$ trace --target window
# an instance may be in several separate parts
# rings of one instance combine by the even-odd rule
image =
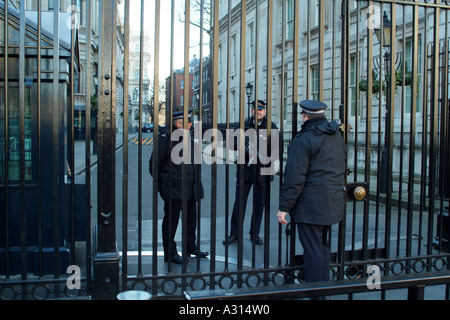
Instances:
[[[206,92],[203,92],[202,105],[203,106],[208,105],[208,91],[204,91]]]
[[[294,0],[287,0],[286,5],[286,40],[293,40],[294,38]]]
[[[319,85],[318,80],[319,82],[319,70],[318,65],[313,65],[315,66],[311,66],[311,73],[310,77],[311,85],[310,93],[311,97],[311,100],[318,100],[318,95]]]
[[[206,68],[203,72],[203,74],[202,81],[204,82],[208,80],[209,80],[209,69]]]
[[[411,74],[412,68],[412,61],[413,39],[408,39],[405,44],[405,61],[406,77]],[[412,95],[413,97],[412,88],[412,83],[405,86],[405,113],[410,115],[412,106]],[[417,47],[418,45],[418,55],[416,59],[417,63],[417,80],[421,79],[421,66],[422,62],[421,43],[421,37],[419,36],[418,42]],[[416,92],[415,96],[417,100],[417,108],[416,112],[420,112],[420,101],[419,97]],[[421,84],[418,80],[418,86]]]
[[[232,90],[229,103],[231,112],[230,115],[230,122],[235,122],[239,121],[239,118],[238,111],[236,107],[236,92]]]
[[[357,104],[356,106],[357,94],[357,86],[356,75],[357,67],[356,63],[357,61],[356,56],[354,53],[350,58],[350,109],[351,111],[350,115],[352,116],[356,116]]]
[[[222,46],[223,45],[219,44],[218,53],[218,79],[221,79],[222,75]]]
[[[232,73],[236,73],[237,57],[237,48],[236,39],[236,35],[232,35],[231,40],[230,49],[231,63],[230,72]]]
[[[20,149],[19,126],[19,87],[10,87],[8,91],[8,141],[6,142],[4,127],[5,127],[5,114],[4,103],[0,103],[0,179],[5,179],[6,174],[5,151],[6,143],[8,143],[8,155],[9,159],[8,164],[8,180],[20,180]],[[25,180],[32,180],[32,143],[31,110],[31,88],[26,87],[25,90],[25,116],[24,120],[25,124],[25,137],[24,141],[25,145]],[[4,87],[0,89],[0,101],[4,101]]]
[[[318,0],[312,0],[312,26],[314,26],[314,27],[319,25],[320,13],[320,1]]]
[[[218,97],[217,104],[218,108],[217,106],[218,114],[218,122],[221,123],[226,121],[223,120],[222,111],[222,97],[220,94]]]
[[[247,28],[247,40],[248,38],[247,47],[247,56],[246,58],[247,64],[251,64],[254,63],[255,49],[255,37],[254,26],[253,22],[249,24]]]
[[[180,89],[184,89],[184,80],[182,80],[184,79],[180,80]]]

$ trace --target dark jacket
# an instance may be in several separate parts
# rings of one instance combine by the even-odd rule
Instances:
[[[328,122],[325,117],[307,120],[301,130],[294,139],[289,148],[283,183],[280,192],[280,199],[279,210],[289,213],[295,222],[317,225],[330,225],[335,224],[342,220],[344,212],[344,182],[346,170],[346,146],[336,122]]]
[[[167,201],[171,198],[176,200],[180,200],[183,198],[182,179],[182,172],[183,164],[177,164],[173,163],[171,156],[172,151],[179,143],[184,143],[181,141],[172,141],[172,149],[170,147],[170,136],[168,127],[164,127],[160,131],[158,139],[158,172],[159,176],[158,183],[158,190],[163,200]],[[201,200],[204,196],[204,190],[200,178],[199,169],[200,165],[194,163],[194,140],[191,133],[189,134],[190,144],[191,161],[186,165],[187,185],[186,195],[188,201],[193,200]],[[151,175],[153,176],[153,161],[154,155],[153,152],[149,162],[149,170]],[[183,151],[182,149],[180,154],[181,156]],[[172,169],[170,173],[170,165]]]
[[[266,176],[260,174],[262,167],[269,166],[261,163],[259,159],[259,151],[260,147],[259,144],[263,139],[256,137],[257,142],[256,146],[250,142],[248,137],[245,138],[245,154],[244,177],[244,182],[249,182],[266,183]],[[244,130],[255,129],[255,125],[254,118],[250,116],[245,122],[245,126]],[[258,126],[258,130],[261,129],[267,129],[267,117],[265,117]],[[239,142],[236,137],[235,139],[232,150],[237,151],[238,149]],[[239,179],[239,173],[242,166],[238,165],[236,173],[237,179]],[[271,130],[278,129],[276,125],[272,122]],[[271,176],[269,181],[273,181],[273,176]],[[254,163],[256,160],[256,164],[249,164],[250,162]],[[240,127],[236,127],[235,130],[240,129]],[[238,158],[243,156],[238,154]],[[258,157],[255,161],[254,157]]]

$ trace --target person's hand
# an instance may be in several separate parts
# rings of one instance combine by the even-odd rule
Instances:
[[[277,216],[277,218],[279,222],[280,223],[284,225],[287,225],[288,222],[285,219],[285,218],[287,214],[286,212],[278,211]]]

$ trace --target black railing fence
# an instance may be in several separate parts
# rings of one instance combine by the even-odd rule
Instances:
[[[0,299],[31,299],[76,298],[115,299],[120,292],[139,289],[151,293],[154,299],[226,296],[231,292],[244,297],[285,298],[370,292],[373,277],[379,275],[384,290],[410,288],[408,298],[423,298],[423,285],[445,285],[443,298],[449,299],[449,152],[449,6],[446,1],[211,1],[207,0],[163,1],[44,0],[40,1],[0,1]],[[348,150],[348,174],[346,178],[346,212],[344,220],[331,228],[331,282],[323,284],[304,284],[302,249],[292,224],[284,227],[275,220],[288,146],[300,128],[298,103],[308,98],[327,103],[326,117],[340,124]],[[194,142],[205,197],[195,202],[196,242],[199,250],[209,252],[206,258],[189,254],[188,241],[188,166],[182,164],[181,177],[175,181],[183,195],[182,200],[164,202],[158,192],[160,161],[148,164],[152,153],[157,160],[167,134],[172,147],[172,112],[183,112],[182,128],[189,129],[188,115],[192,115]],[[244,196],[242,168],[237,151],[229,151],[233,141],[244,144],[243,130],[254,100],[265,100],[267,121],[277,126],[266,130],[269,150],[280,155],[269,159],[276,171],[265,178],[264,200],[250,192],[247,205],[239,202],[239,241],[226,245],[235,198]],[[164,259],[162,228],[165,205],[182,207],[175,240],[182,260]],[[251,211],[263,200],[264,207],[259,241],[250,241]],[[153,123],[150,132],[142,132],[146,123]],[[187,150],[187,138],[181,145]],[[168,221],[170,229],[177,221]]]

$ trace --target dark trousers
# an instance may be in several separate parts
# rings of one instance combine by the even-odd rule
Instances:
[[[172,199],[171,210],[169,210],[169,201],[164,201],[164,211],[165,213],[162,224],[162,231],[164,251],[164,255],[167,257],[176,254],[177,252],[176,242],[174,240],[179,222],[180,214],[182,210],[182,201]],[[196,201],[192,200],[187,202],[187,251],[194,251],[197,249],[196,242]]]
[[[254,206],[252,212],[250,232],[251,237],[257,236],[259,235],[262,218],[263,214],[264,206],[264,198],[265,184],[261,184],[257,183],[253,184],[252,182],[244,182],[243,191],[243,198],[244,218],[245,216],[245,210],[247,203],[248,198],[251,187],[254,185],[254,196],[256,196],[256,201],[252,202]],[[240,191],[239,182],[236,185],[236,192],[235,201],[232,214],[230,236],[239,236],[239,209]]]
[[[329,226],[314,225],[298,223],[298,230],[299,238],[304,250],[304,255],[305,281],[307,282],[326,281],[330,280],[329,272],[330,264],[330,251],[328,238],[329,234]]]

